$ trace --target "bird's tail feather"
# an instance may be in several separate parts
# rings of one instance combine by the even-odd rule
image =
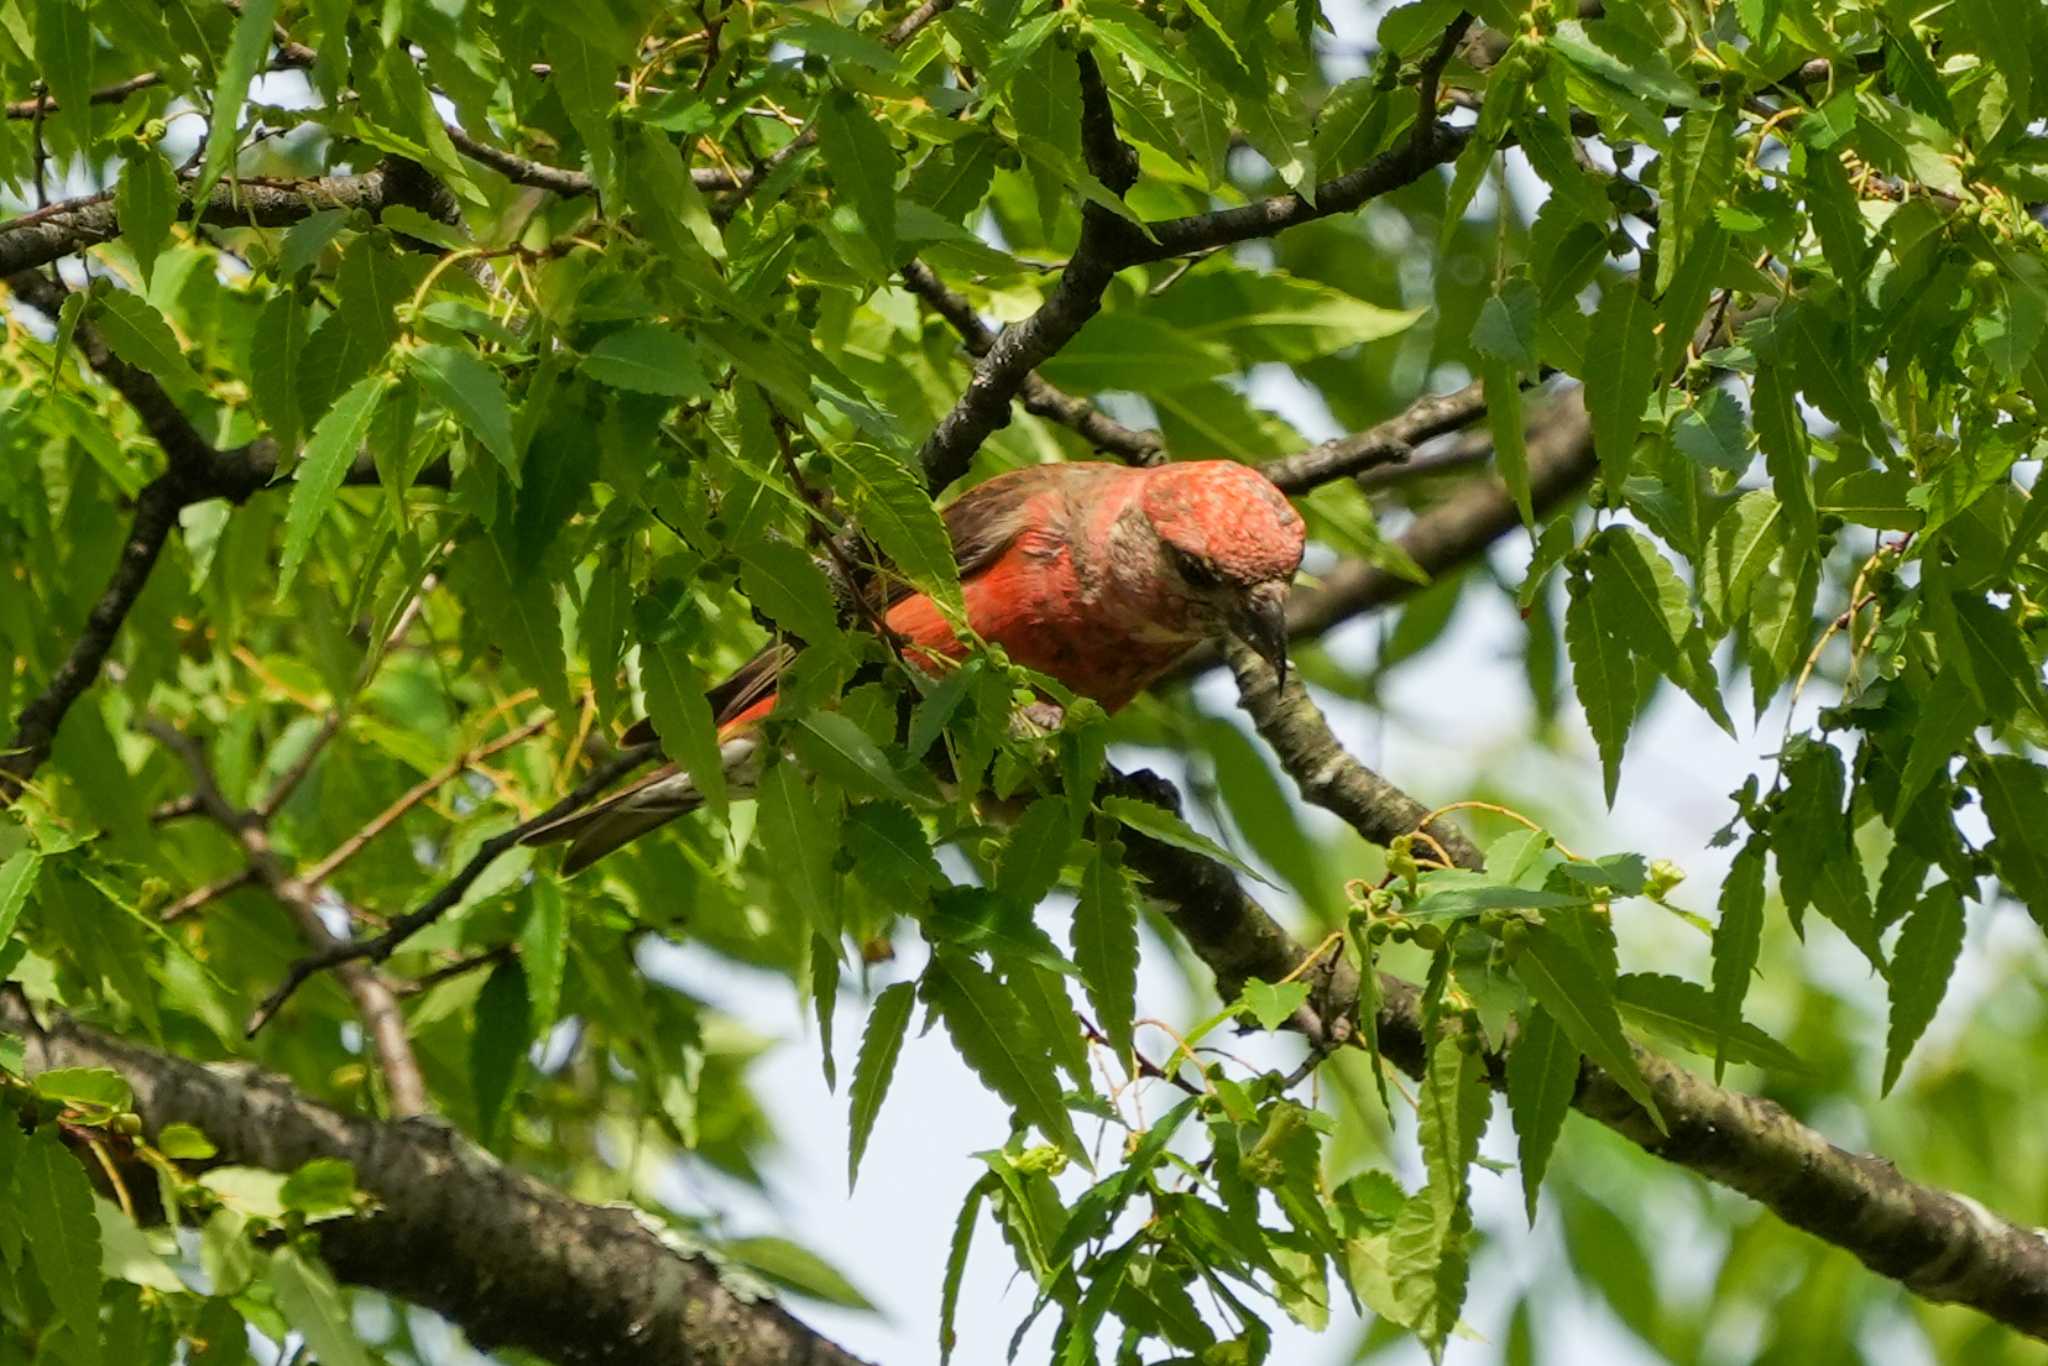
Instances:
[[[705,798],[689,774],[671,765],[590,807],[569,814],[526,833],[519,842],[526,845],[571,844],[562,864],[562,876],[570,876],[639,836],[700,807]],[[750,735],[730,738],[721,747],[731,796],[740,797],[751,794],[751,763],[757,742]]]

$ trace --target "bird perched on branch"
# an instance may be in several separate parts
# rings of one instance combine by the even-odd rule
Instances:
[[[1286,595],[1304,553],[1305,525],[1279,489],[1254,469],[1231,461],[1202,461],[1137,468],[1102,462],[1047,464],[1001,474],[959,496],[942,513],[959,567],[968,624],[981,638],[1004,647],[1009,657],[1113,711],[1129,702],[1198,644],[1225,632],[1236,634],[1285,675]],[[687,773],[672,763],[611,798],[526,834],[524,844],[571,843],[562,870],[572,874],[632,839],[701,805],[702,795]],[[793,654],[786,646],[770,646],[710,693],[725,766],[743,793],[743,774],[758,766],[757,723],[776,704],[776,679]],[[905,591],[884,605],[883,621],[901,640],[905,659],[931,668],[970,650],[927,594]],[[644,720],[625,736],[629,744],[655,738]]]

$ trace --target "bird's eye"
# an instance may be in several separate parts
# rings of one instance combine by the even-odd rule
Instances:
[[[1191,588],[1204,589],[1216,587],[1221,581],[1221,574],[1212,562],[1176,548],[1174,554],[1177,569],[1183,579]]]

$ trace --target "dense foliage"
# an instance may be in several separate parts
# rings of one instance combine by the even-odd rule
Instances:
[[[85,1021],[190,1060],[251,1060],[346,1112],[440,1116],[493,1154],[581,1198],[630,1198],[732,1277],[858,1303],[840,1275],[792,1241],[720,1239],[663,1207],[639,1174],[678,1159],[752,1181],[770,1131],[746,1078],[757,1043],[637,963],[651,937],[774,970],[814,1006],[823,1068],[846,1096],[850,1182],[920,1019],[1016,1114],[963,1199],[937,1341],[990,1360],[993,1307],[955,1304],[964,1259],[1013,1256],[1061,1360],[1265,1360],[1273,1321],[1371,1320],[1441,1353],[1487,1264],[1471,1204],[1488,1122],[1510,1129],[1527,1211],[1562,1203],[1560,1285],[1583,1281],[1648,1349],[1674,1361],[1845,1358],[1918,1333],[1943,1360],[2021,1359],[2018,1336],[1963,1309],[1900,1314],[1888,1285],[1746,1206],[1691,1201],[1605,1135],[1559,1135],[1592,1076],[1634,1098],[1644,1146],[1667,1123],[1641,1041],[2032,1225],[2042,1222],[2048,1160],[2032,1101],[2048,908],[2048,498],[2033,497],[2048,389],[2048,16],[2034,3],[1726,0],[1421,0],[1387,10],[1362,61],[1312,0],[971,0],[871,7],[429,0],[0,0],[0,167],[10,308],[0,376],[0,708],[15,736],[0,765],[0,969],[13,1003],[1,1052],[0,1360],[239,1361],[245,1326],[331,1363],[433,1358],[402,1317],[366,1340],[321,1256],[322,1229],[374,1208],[373,1182],[336,1159],[265,1173],[190,1124],[156,1125],[117,1070],[31,1067],[36,1018]],[[1078,703],[1051,735],[1012,722],[1043,684],[987,650],[937,679],[902,666],[845,590],[875,572],[958,602],[937,496],[1006,468],[1088,457],[1273,460],[1315,543],[1297,605],[1299,670],[1323,696],[1373,701],[1468,613],[1513,601],[1538,747],[1573,754],[1575,700],[1611,804],[1646,710],[1693,707],[1733,735],[1770,713],[1716,843],[1736,851],[1717,895],[1511,780],[1466,793],[1398,772],[1463,813],[1311,835],[1266,753],[1178,682],[1112,719]],[[510,834],[646,760],[611,740],[644,713],[673,757],[715,775],[710,686],[773,636],[797,642],[759,800],[727,800],[567,882]],[[1907,1070],[1967,942],[2002,903],[2033,915],[1999,1028],[1924,1077]],[[1218,860],[1302,925],[1294,970],[1255,972],[1203,937],[1170,875]],[[1130,744],[1187,754],[1203,800],[1185,819],[1104,765]],[[1186,963],[1223,995],[1168,1032],[1135,995],[1140,955]],[[1288,1075],[1201,1046],[1308,1021],[1316,1048]],[[1711,1229],[1720,1277],[1680,1294],[1652,1226]],[[1255,715],[1310,800],[1329,782],[1280,737],[1311,705],[1296,684]],[[1369,670],[1319,635],[1403,601]],[[1640,916],[1712,951],[1628,960],[1614,925]],[[1852,944],[1869,974],[1816,976],[1783,925]],[[1524,1302],[1500,1351],[1527,1360],[1546,1315]],[[1317,447],[1276,408],[1321,419],[1366,438]],[[836,1001],[869,1001],[860,1039],[832,1037]],[[1405,1008],[1421,1033],[1401,1058],[1378,1035]],[[1745,1011],[1761,963],[1779,1038]],[[1364,970],[1332,1012],[1333,963]],[[1272,677],[1235,658],[1248,699]]]

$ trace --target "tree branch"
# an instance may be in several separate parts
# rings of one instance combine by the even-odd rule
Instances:
[[[246,178],[217,185],[197,212],[197,221],[227,227],[273,227],[293,224],[322,209],[361,209],[373,215],[392,199],[390,177],[383,167],[359,174],[274,182]],[[112,200],[88,197],[51,206],[49,213],[0,224],[0,276],[34,268],[119,236],[121,229]],[[188,197],[179,204],[178,217],[189,222],[196,216]],[[181,196],[189,196],[190,182],[180,185]]]
[[[246,1026],[246,1034],[254,1036],[303,983],[321,971],[364,961],[382,964],[409,938],[451,910],[488,866],[527,833],[579,809],[605,791],[611,784],[656,756],[659,747],[651,743],[624,750],[596,768],[580,784],[547,810],[486,840],[461,870],[421,906],[393,920],[382,933],[370,939],[338,944],[294,961],[282,982],[258,1006]]]
[[[1108,451],[1130,464],[1154,465],[1165,458],[1164,440],[1156,432],[1134,430],[1112,419],[1093,404],[1055,386],[1034,371],[1026,375],[1018,396],[1027,412],[1072,429],[1097,449]],[[958,332],[968,353],[978,359],[986,356],[998,337],[982,321],[965,298],[946,287],[926,265],[912,257],[900,270],[905,284]]]
[[[1404,461],[1416,444],[1457,430],[1485,415],[1487,407],[1481,383],[1475,382],[1451,393],[1420,398],[1398,415],[1366,431],[1341,437],[1265,464],[1261,471],[1285,492],[1296,493],[1379,466]]]
[[[289,912],[302,937],[315,952],[336,953],[354,942],[329,930],[322,915],[320,886],[296,876],[287,860],[271,845],[261,811],[237,808],[225,797],[200,742],[155,717],[144,717],[139,726],[179,756],[190,772],[201,808],[237,842],[252,875]],[[360,962],[345,962],[337,973],[355,1005],[385,1079],[393,1113],[402,1118],[429,1113],[431,1104],[398,1000],[382,976]]]
[[[34,1032],[19,999],[0,999],[0,1026],[25,1035],[29,1075],[60,1067],[110,1067],[129,1081],[148,1136],[178,1122],[202,1129],[226,1161],[286,1173],[317,1157],[350,1161],[360,1187],[378,1201],[377,1214],[315,1224],[324,1258],[341,1279],[432,1308],[455,1321],[481,1350],[511,1346],[569,1366],[622,1362],[721,1362],[731,1366],[859,1366],[858,1359],[802,1324],[754,1285],[729,1285],[711,1257],[678,1250],[655,1221],[631,1209],[581,1203],[498,1162],[447,1127],[430,1121],[382,1123],[337,1112],[301,1096],[280,1078],[252,1070],[205,1067],[122,1041],[58,1015]]]

